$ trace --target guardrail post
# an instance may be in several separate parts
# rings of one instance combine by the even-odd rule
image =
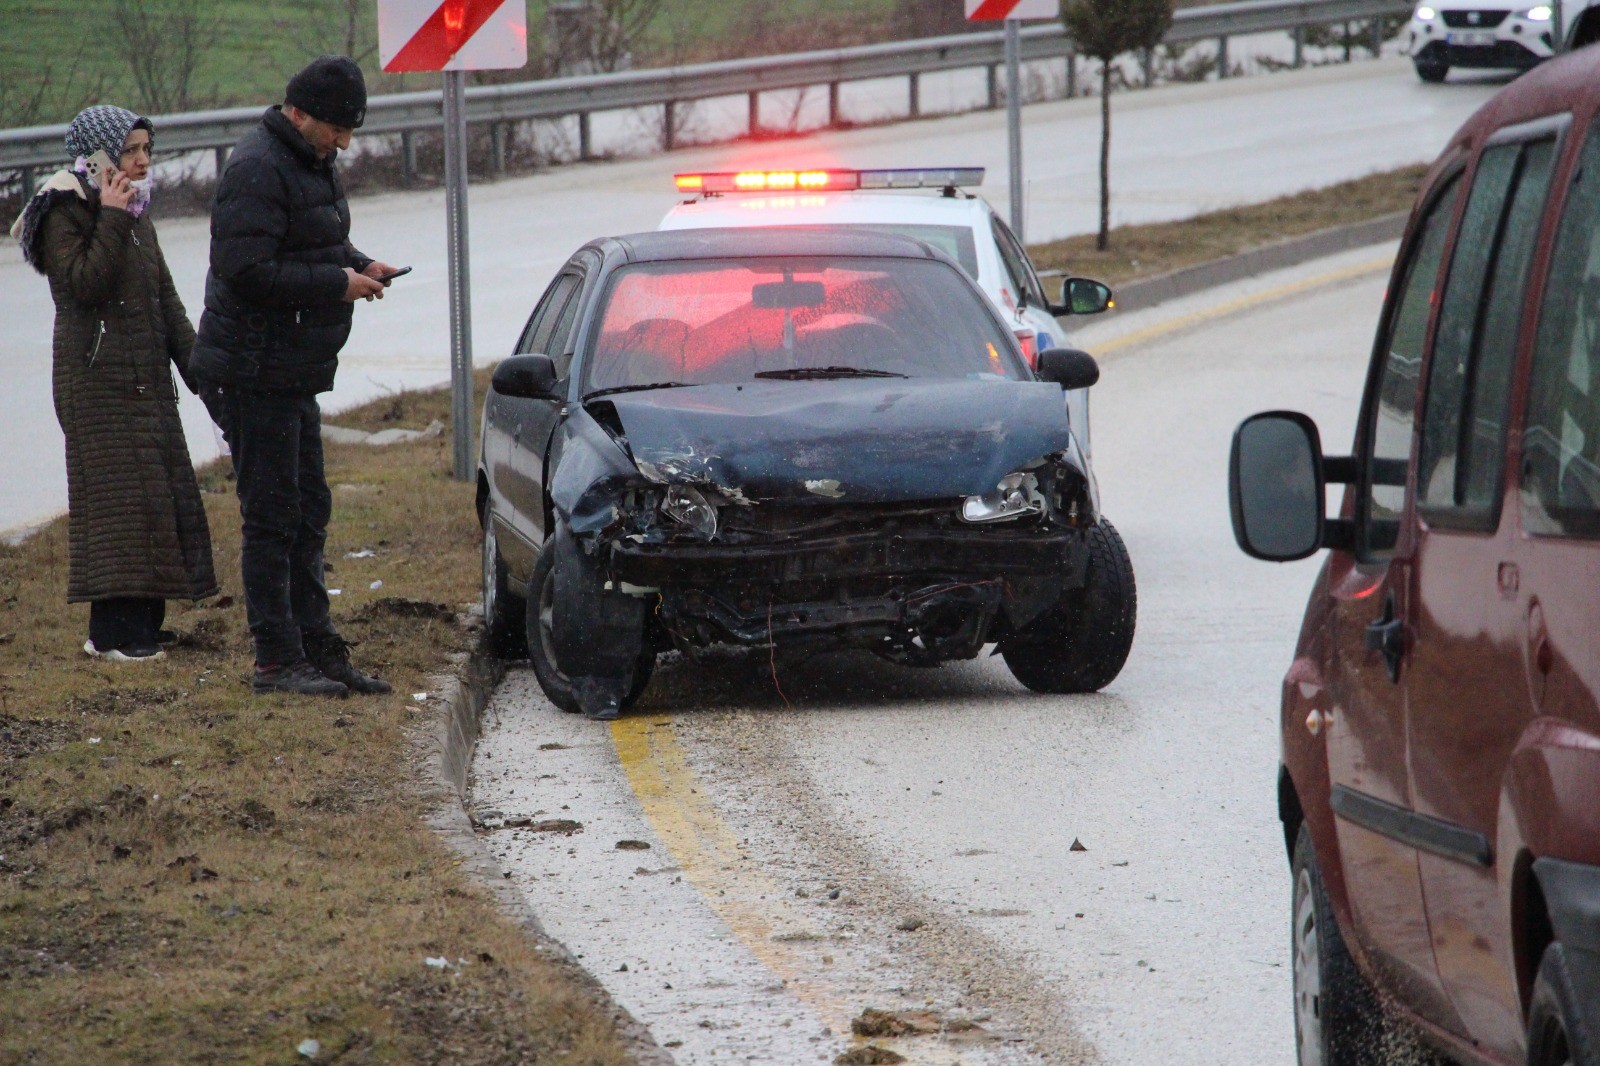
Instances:
[[[920,73],[914,72],[909,75],[909,117],[914,118],[920,117]]]
[[[1000,101],[1000,93],[998,81],[998,69],[996,65],[992,64],[986,66],[986,88],[987,110],[993,110],[998,109]]]
[[[1352,61],[1353,57],[1353,44],[1354,32],[1350,22],[1346,21],[1343,25],[1343,30],[1342,39],[1344,55],[1344,62],[1348,63]]]
[[[1293,67],[1300,68],[1304,66],[1305,26],[1296,26],[1292,32],[1294,47]]]
[[[752,91],[748,95],[748,135],[753,137],[760,131],[760,107],[759,103],[760,97],[759,92]]]
[[[1077,57],[1075,52],[1069,52],[1066,58],[1066,97],[1070,99],[1077,97]]]
[[[584,112],[578,114],[579,150],[579,158],[583,161],[587,161],[593,158],[591,119],[590,113]]]
[[[1375,58],[1380,58],[1384,41],[1383,22],[1382,16],[1374,15],[1370,21],[1371,39],[1371,46]]]
[[[22,198],[24,202],[32,198],[35,190],[33,167],[21,167],[19,173]]]
[[[408,131],[401,132],[401,139],[403,180],[406,185],[414,185],[418,183],[419,179],[415,138],[413,131]]]
[[[215,169],[216,175],[219,179],[230,154],[230,148],[227,146],[219,146],[214,149],[215,157]]]
[[[663,149],[667,151],[673,150],[675,143],[676,101],[665,101],[663,105],[663,120],[662,139]]]
[[[504,122],[492,122],[490,126],[491,168],[492,174],[497,178],[503,176],[507,168],[508,131]]]
[[[1229,40],[1227,36],[1218,37],[1217,58],[1218,74],[1219,80],[1230,77]]]
[[[1153,86],[1155,78],[1154,71],[1154,54],[1152,49],[1144,49],[1141,54],[1140,60],[1144,87],[1149,88]]]
[[[838,127],[841,123],[840,98],[840,82],[831,82],[828,86],[828,123],[830,127]]]

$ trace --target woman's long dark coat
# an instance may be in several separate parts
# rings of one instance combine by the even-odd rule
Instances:
[[[56,412],[66,439],[69,507],[69,603],[131,596],[170,599],[198,599],[217,593],[208,525],[179,417],[172,365],[184,375],[195,335],[166,265],[148,212],[138,217],[68,193],[60,196],[43,220],[39,247],[56,307],[53,350],[53,389]]]

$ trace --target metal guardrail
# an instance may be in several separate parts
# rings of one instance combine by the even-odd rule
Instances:
[[[664,107],[664,147],[672,148],[672,107],[704,98],[749,95],[752,131],[759,127],[757,101],[762,92],[828,85],[830,126],[840,124],[839,87],[842,83],[892,77],[908,77],[910,115],[920,114],[918,78],[925,73],[986,67],[990,107],[999,105],[998,67],[1003,61],[1003,32],[983,32],[801,53],[470,88],[467,92],[467,121],[499,127],[508,122],[578,116],[581,156],[590,157],[589,115],[598,112],[643,107]],[[1165,42],[1173,44],[1217,39],[1221,76],[1227,76],[1227,38],[1242,34],[1294,31],[1299,59],[1300,32],[1307,27],[1409,13],[1411,0],[1244,0],[1178,11]],[[261,106],[155,116],[162,154],[212,149],[222,154],[260,120]],[[442,92],[424,91],[372,97],[362,133],[410,133],[441,128]],[[62,164],[65,124],[0,130],[0,171],[22,171],[24,187],[32,190],[32,170]],[[1069,86],[1075,80],[1077,51],[1060,24],[1023,27],[1020,35],[1023,61],[1068,60]],[[407,172],[415,168],[408,144]]]

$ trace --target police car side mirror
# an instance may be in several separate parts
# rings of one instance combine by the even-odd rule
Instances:
[[[1096,280],[1078,277],[1069,277],[1063,280],[1061,303],[1050,308],[1052,314],[1059,316],[1097,314],[1114,306],[1114,295],[1110,287]]]
[[[1077,349],[1051,348],[1040,352],[1037,358],[1036,374],[1042,380],[1053,382],[1068,390],[1087,388],[1098,382],[1099,372],[1097,362],[1087,353]]]
[[[509,397],[532,399],[559,400],[564,398],[557,392],[557,373],[552,359],[545,354],[515,355],[500,363],[492,375],[492,386],[496,392]]]

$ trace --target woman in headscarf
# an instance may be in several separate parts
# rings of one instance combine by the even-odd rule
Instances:
[[[48,278],[56,310],[53,350],[53,389],[56,412],[67,443],[70,559],[67,600],[90,603],[87,654],[116,661],[160,659],[172,632],[162,629],[167,599],[200,599],[217,593],[208,525],[180,421],[172,367],[189,383],[187,365],[195,335],[160,249],[150,215],[152,124],[119,106],[97,105],[80,112],[70,125],[65,144],[73,164],[52,177],[28,203],[12,229],[28,262]],[[94,164],[101,150],[113,165],[103,171]]]

